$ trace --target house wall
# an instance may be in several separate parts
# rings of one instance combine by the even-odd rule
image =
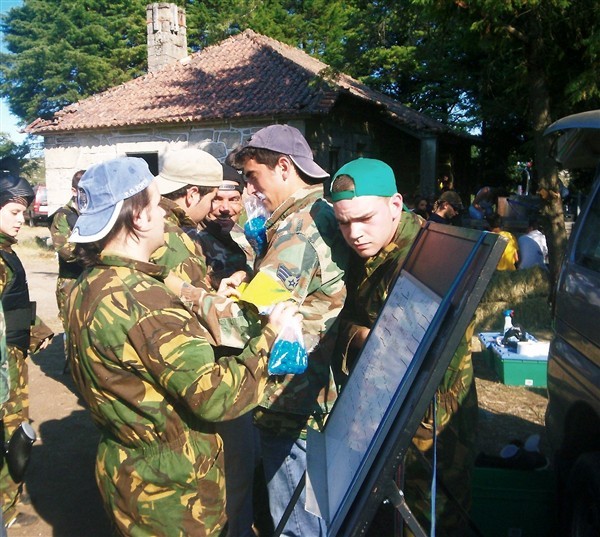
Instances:
[[[211,126],[170,129],[152,129],[145,131],[94,132],[53,135],[46,135],[44,143],[49,210],[51,214],[70,199],[71,179],[76,171],[87,168],[93,164],[133,153],[151,153],[158,154],[159,170],[166,151],[195,147],[205,150],[223,162],[228,153],[258,130],[270,123],[236,124],[225,123]],[[304,132],[304,122],[300,121],[296,122],[288,122]]]
[[[411,196],[420,186],[422,179],[421,146],[422,141],[413,134],[408,134],[382,120],[367,107],[361,109],[354,101],[353,107],[347,106],[336,107],[335,113],[321,119],[312,119],[307,122],[307,138],[311,146],[316,152],[317,161],[325,164],[325,168],[333,174],[340,167],[351,160],[361,157],[382,159],[394,169],[399,192]],[[435,170],[435,159],[431,165]]]
[[[305,135],[315,154],[315,161],[332,174],[345,163],[359,157],[380,158],[391,165],[395,173],[399,191],[404,195],[410,197],[418,191],[426,192],[429,187],[433,193],[434,175],[439,166],[437,160],[448,158],[445,152],[439,157],[437,138],[421,139],[381,120],[368,106],[362,109],[354,103],[354,107],[339,106],[331,115],[303,120],[287,121]],[[153,128],[145,131],[90,132],[45,136],[46,178],[49,208],[51,214],[69,200],[72,175],[77,171],[98,162],[134,153],[152,153],[157,154],[159,169],[166,151],[194,147],[206,150],[223,163],[227,154],[258,130],[273,121],[213,124],[209,126],[166,129]],[[425,171],[429,173],[430,179],[428,186],[424,182]]]

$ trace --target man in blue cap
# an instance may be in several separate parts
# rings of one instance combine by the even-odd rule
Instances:
[[[344,238],[358,256],[350,265],[347,279],[348,297],[341,315],[340,348],[347,349],[342,361],[346,374],[350,373],[357,356],[377,318],[413,243],[424,224],[424,220],[414,213],[403,209],[402,196],[398,193],[394,173],[390,166],[380,160],[363,158],[346,163],[334,176],[331,186],[331,195],[335,215]],[[438,473],[461,508],[456,509],[456,503],[439,492],[436,498],[438,527],[446,535],[464,535],[464,513],[470,501],[469,473],[474,459],[474,443],[476,430],[477,404],[470,349],[472,325],[456,352],[442,382],[436,392],[437,409],[436,422],[438,437]],[[422,461],[423,455],[431,461],[433,441],[433,413],[431,407],[424,416],[405,459],[406,481],[404,491],[408,504],[422,525],[428,524],[430,505],[430,470]],[[405,527],[405,535],[412,533]]]

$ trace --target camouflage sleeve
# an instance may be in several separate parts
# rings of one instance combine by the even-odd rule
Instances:
[[[185,281],[196,286],[205,281],[207,274],[207,267],[204,259],[194,243],[184,231],[171,223],[166,222],[165,227],[165,244],[153,253],[151,261],[163,267],[167,268]]]
[[[169,393],[181,400],[199,417],[211,421],[230,419],[246,412],[256,405],[266,385],[268,352],[276,336],[269,324],[261,335],[251,340],[242,353],[236,357],[224,357],[216,361],[211,347],[201,335],[201,329],[192,314],[183,308],[172,305],[171,307],[151,308],[131,327],[123,349],[123,361],[135,367],[135,362],[138,358],[145,366],[139,373],[145,375],[144,370]]]
[[[77,261],[74,252],[76,244],[68,242],[68,239],[71,233],[66,214],[60,210],[54,216],[50,229],[51,236],[54,248],[58,255],[67,262]]]
[[[276,301],[286,300],[290,298],[295,300],[298,304],[302,304],[309,293],[320,286],[321,282],[317,276],[319,265],[319,259],[314,247],[305,235],[301,233],[283,232],[275,236],[265,256],[260,262],[260,266],[257,273],[248,285],[247,291],[251,290],[254,282],[260,281],[261,293],[278,297]],[[260,278],[256,277],[260,273]]]
[[[197,316],[200,322],[212,338],[214,346],[224,346],[241,349],[245,346],[249,339],[256,336],[260,333],[261,325],[260,318],[257,311],[250,307],[243,307],[243,304],[208,291],[204,287],[194,288],[192,310]]]
[[[31,328],[31,336],[29,350],[31,354],[35,353],[38,351],[41,344],[45,339],[51,338],[55,335],[50,328],[38,317],[35,318],[35,324]]]
[[[8,351],[6,343],[6,328],[4,314],[1,300],[0,303],[0,420],[2,420],[4,413],[4,407],[3,403],[7,401],[9,397],[9,386],[8,355]]]
[[[4,290],[8,283],[10,275],[8,271],[9,270],[2,260],[2,258],[0,258],[0,296],[4,291]]]

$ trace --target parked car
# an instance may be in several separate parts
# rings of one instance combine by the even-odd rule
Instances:
[[[25,219],[29,224],[31,226],[42,223],[43,224],[48,224],[49,220],[47,200],[47,187],[44,185],[36,185],[33,187],[34,193],[34,199],[25,212]]]
[[[572,231],[558,281],[553,315],[554,323],[554,334],[549,353],[548,366],[548,403],[545,421],[557,476],[561,529],[558,535],[579,536],[600,536],[600,165],[600,110],[564,117],[547,128],[545,135],[561,132],[556,144],[556,160],[565,168],[596,167],[596,178]]]

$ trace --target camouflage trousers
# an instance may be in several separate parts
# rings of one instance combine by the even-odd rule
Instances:
[[[215,453],[209,452],[214,442],[207,442],[205,433],[190,433],[169,444],[156,444],[138,448],[129,448],[103,435],[99,445],[96,463],[96,480],[106,508],[121,535],[140,537],[200,537],[220,535],[225,519],[224,478],[223,472],[222,447]]]
[[[470,485],[475,457],[478,407],[475,385],[473,382],[459,408],[451,414],[451,418],[441,432],[437,436],[437,470],[438,482],[436,498],[436,535],[443,537],[469,535],[467,528],[468,522],[464,515],[469,511],[471,503],[471,489]],[[433,452],[431,448],[422,453],[412,442],[405,458],[405,482],[404,491],[408,505],[419,522],[428,533],[431,521],[431,488]],[[414,534],[406,527],[404,535],[409,536]]]
[[[24,353],[16,347],[8,347],[8,364],[10,379],[9,398],[4,405],[5,415],[3,419],[2,436],[0,440],[0,447],[8,442],[14,432],[22,422],[29,420],[29,401],[28,366]],[[7,464],[3,464],[0,473],[0,494],[4,523],[8,524],[16,514],[16,507],[20,498],[23,483],[15,483],[8,470]]]
[[[57,279],[56,290],[56,298],[58,309],[58,315],[60,319],[66,334],[67,328],[65,322],[66,301],[73,286],[76,280],[71,278],[66,278],[60,277]]]

